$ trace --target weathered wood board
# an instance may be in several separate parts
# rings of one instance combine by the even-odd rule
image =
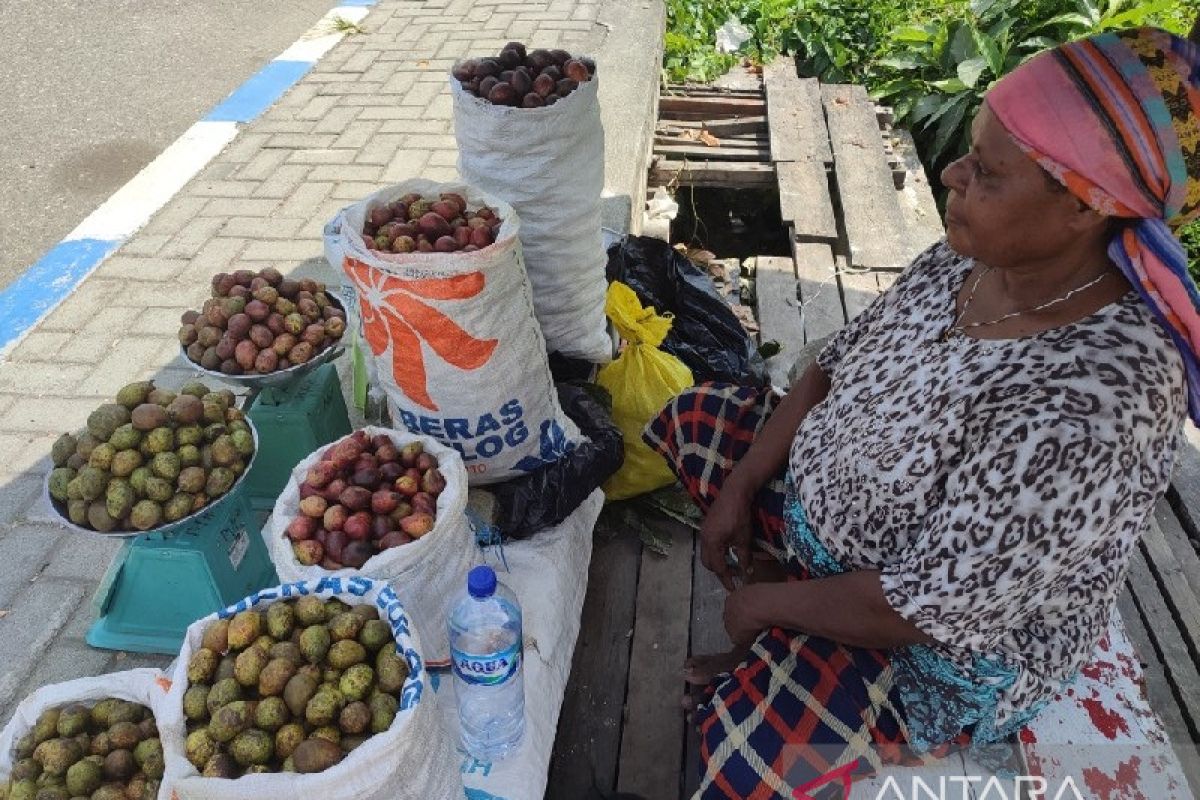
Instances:
[[[801,314],[806,343],[834,334],[846,321],[841,300],[833,253],[828,245],[815,243],[793,242],[793,257],[800,288]]]
[[[805,340],[804,324],[801,318],[797,279],[793,258],[762,256],[755,258],[755,294],[762,341],[777,340],[783,348],[778,355],[768,360],[767,365],[773,385],[783,387],[789,386],[788,372]]]
[[[650,172],[651,185],[667,185],[673,183],[681,185],[728,187],[754,187],[769,188],[775,186],[776,178],[774,167],[768,164],[728,162],[709,160],[678,160],[658,159],[653,165]]]
[[[785,225],[790,225],[794,230],[794,238],[803,241],[814,241],[837,242],[838,230],[829,189],[829,179],[824,163],[817,161],[789,161],[775,163],[778,183],[781,217]]]
[[[833,158],[823,112],[820,85],[815,78],[799,78],[793,58],[781,57],[763,68],[763,79],[766,92],[772,161],[813,161],[826,165],[832,164]]]

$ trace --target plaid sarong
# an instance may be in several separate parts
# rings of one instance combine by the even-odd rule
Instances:
[[[900,704],[892,685],[892,671],[886,651],[852,647],[821,638],[773,628],[758,636],[750,656],[730,675],[720,676],[709,689],[711,697],[695,714],[701,734],[701,798],[843,798],[840,775],[864,777],[889,764],[915,764],[927,760],[908,752]],[[719,494],[723,479],[748,449],[779,399],[772,391],[710,383],[696,387],[676,397],[646,429],[642,438],[663,456],[700,508],[707,511]],[[785,475],[781,473],[758,493],[755,502],[755,547],[773,555],[786,567],[791,579],[808,579],[807,567],[787,555],[784,515]],[[928,758],[945,755],[947,746]]]

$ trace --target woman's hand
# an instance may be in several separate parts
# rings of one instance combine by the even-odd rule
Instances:
[[[732,643],[737,646],[750,646],[763,630],[771,626],[770,618],[771,610],[769,596],[769,588],[774,584],[750,584],[737,589],[726,596],[723,617],[724,626]]]
[[[701,559],[704,566],[718,577],[727,590],[734,591],[733,572],[725,557],[731,548],[738,559],[739,568],[745,571],[750,565],[750,549],[752,538],[753,492],[743,489],[731,473],[717,499],[710,508],[700,527]]]

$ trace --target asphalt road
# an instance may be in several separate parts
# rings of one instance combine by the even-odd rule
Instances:
[[[7,31],[0,53],[0,287],[7,285],[224,97],[298,38],[335,4],[332,0],[77,0],[0,0],[0,14]]]

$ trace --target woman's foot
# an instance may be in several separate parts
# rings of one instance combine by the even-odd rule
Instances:
[[[690,685],[703,687],[709,685],[717,675],[731,673],[750,653],[750,647],[736,647],[726,653],[693,655],[685,661],[684,670],[684,679]]]

